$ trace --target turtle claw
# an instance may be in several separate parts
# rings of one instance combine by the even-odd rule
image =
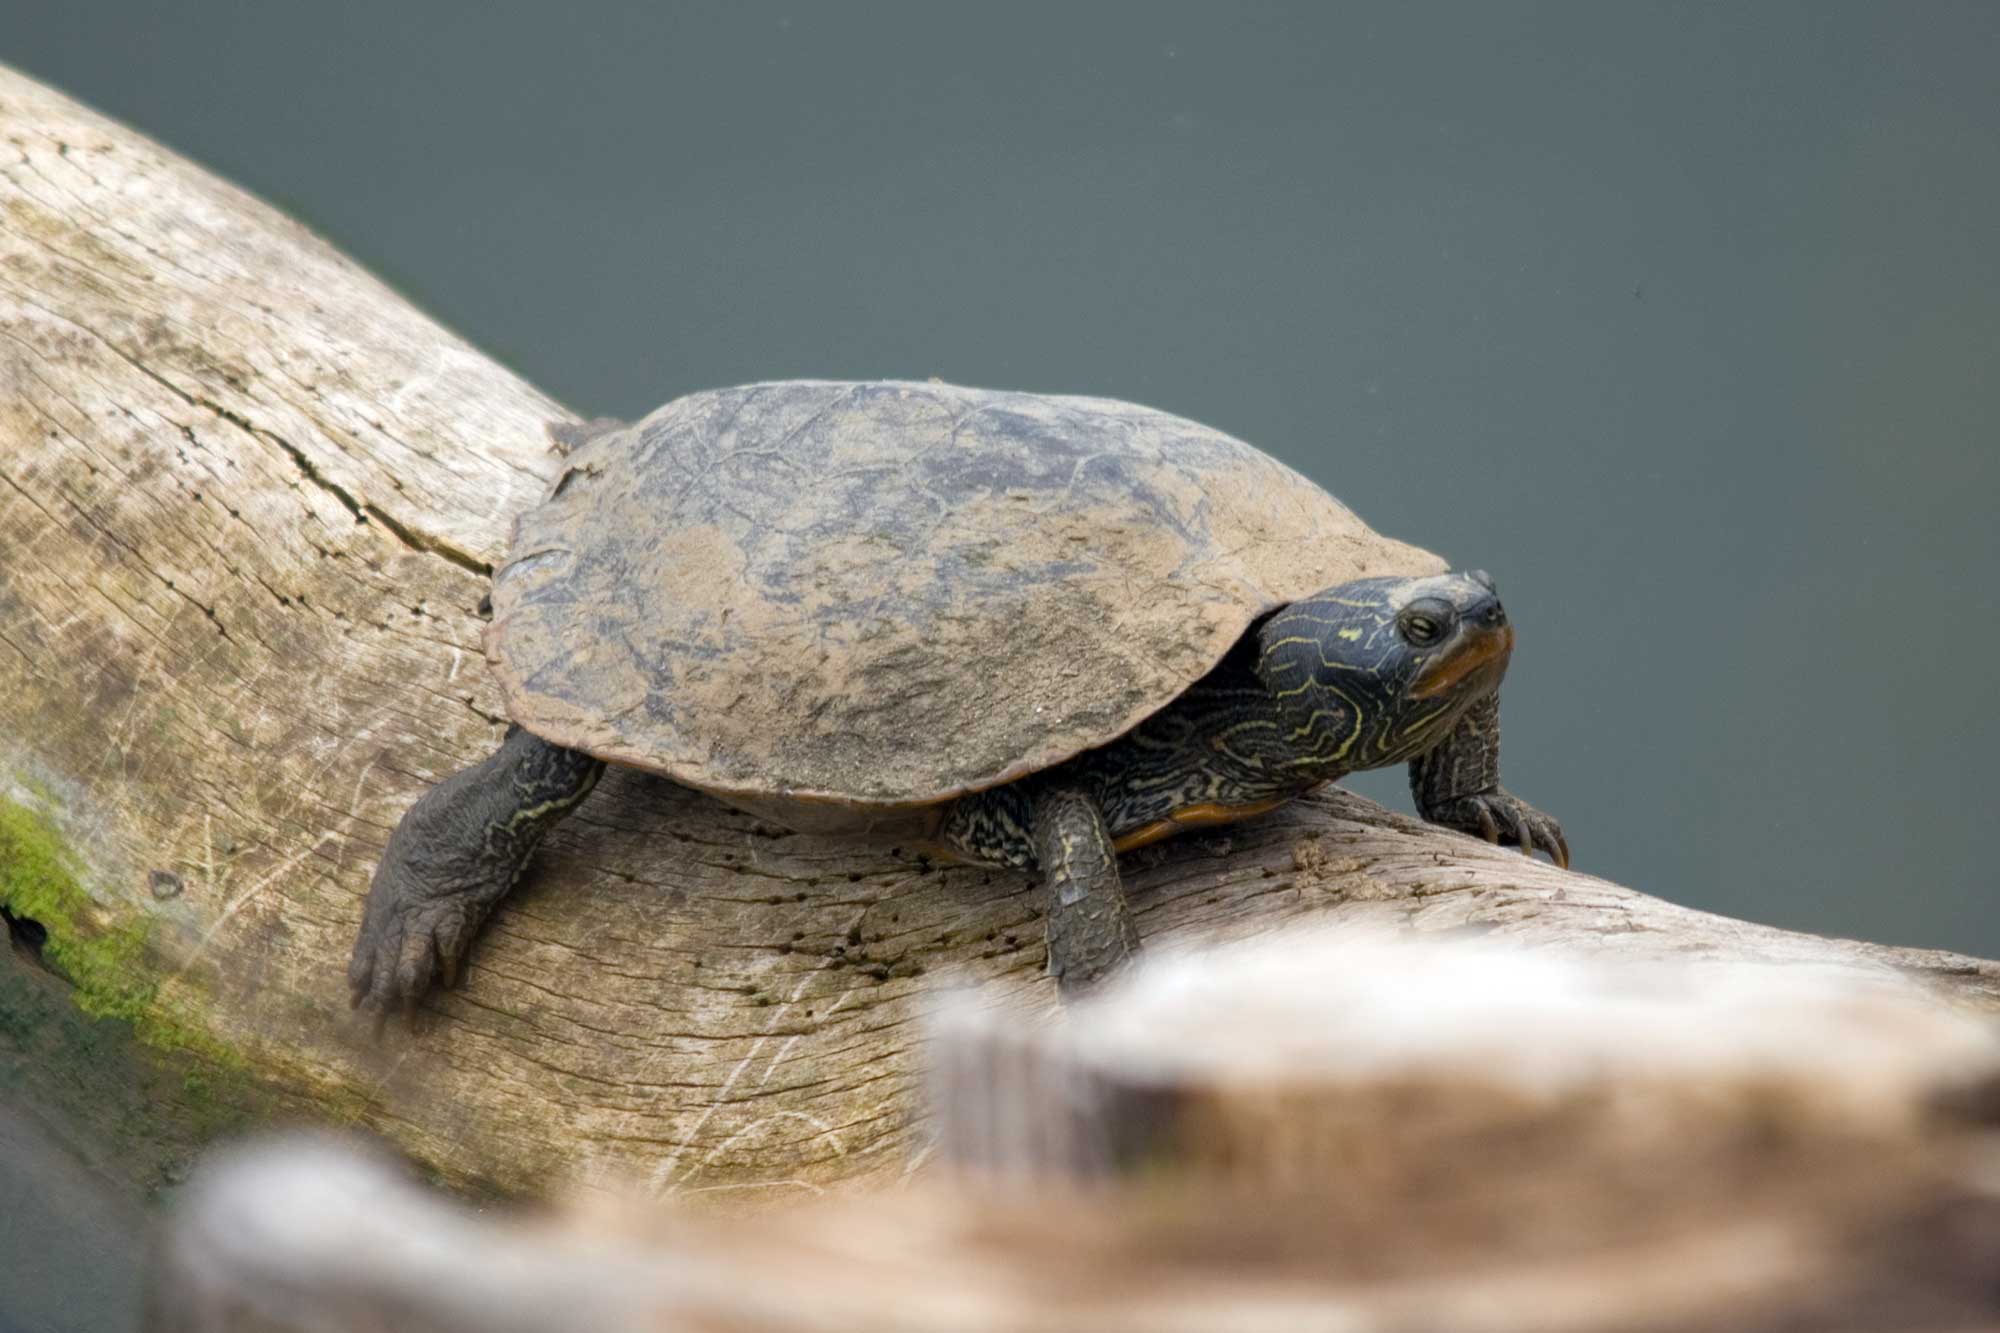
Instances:
[[[1558,821],[1502,789],[1494,791],[1456,798],[1425,812],[1429,821],[1483,838],[1493,845],[1514,844],[1527,856],[1543,851],[1556,866],[1568,869],[1571,851]]]
[[[429,990],[436,972],[436,941],[427,930],[406,934],[400,960],[395,975],[394,997],[400,1002],[406,1019],[413,1022],[417,999]]]
[[[402,875],[388,864],[378,871],[348,968],[350,1008],[368,1014],[373,1039],[380,1042],[390,1016],[400,1012],[407,1022],[413,1020],[417,1001],[428,988],[437,969],[437,928],[441,923],[440,905],[405,890]]]
[[[1559,824],[1556,820],[1531,806],[1521,802],[1520,821],[1527,834],[1522,841],[1522,849],[1531,856],[1536,849],[1545,852],[1552,863],[1566,870],[1569,866],[1569,849]]]
[[[400,1014],[406,1025],[414,1031],[419,1004],[435,983],[454,988],[464,976],[464,964],[477,923],[461,903],[398,900],[392,895],[379,903],[373,898],[349,968],[350,1008],[371,1013],[374,1037],[379,1040],[391,1014]]]
[[[446,989],[456,989],[461,983],[465,961],[475,929],[474,924],[463,910],[449,910],[434,932],[433,950],[439,984]]]

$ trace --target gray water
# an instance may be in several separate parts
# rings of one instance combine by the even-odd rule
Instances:
[[[140,1308],[139,1244],[144,1214],[136,1203],[123,1198],[61,1151],[59,1140],[35,1122],[0,1103],[0,1333],[103,1333],[133,1326]]]
[[[1495,573],[1523,637],[1505,694],[1508,785],[1564,819],[1581,867],[1684,903],[1787,926],[2000,955],[1985,832],[1996,806],[2000,417],[2000,7],[1990,3],[1175,5],[596,4],[569,18],[539,3],[99,4],[14,0],[0,14],[0,57],[130,122],[298,214],[438,316],[582,412],[631,415],[695,387],[785,376],[913,377],[1134,398],[1217,425],[1293,462],[1383,529]],[[1406,806],[1399,777],[1355,784]]]

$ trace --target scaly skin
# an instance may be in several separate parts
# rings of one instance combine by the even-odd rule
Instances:
[[[1474,702],[1445,743],[1411,761],[1409,771],[1411,789],[1418,812],[1426,820],[1476,836],[1494,844],[1512,843],[1531,856],[1539,847],[1557,864],[1567,869],[1571,853],[1558,821],[1501,788],[1499,777],[1499,715],[1497,693]]]
[[[1538,846],[1566,868],[1570,851],[1557,821],[1499,787],[1498,689],[1513,637],[1489,578],[1478,573],[1423,580],[1370,580],[1335,588],[1278,611],[1181,697],[1120,739],[1016,784],[963,797],[943,813],[937,834],[946,851],[964,860],[1041,870],[1050,887],[1049,966],[1067,996],[1092,986],[1137,949],[1114,854],[1190,826],[1248,816],[1353,771],[1408,762],[1419,811],[1428,821],[1533,852]],[[1411,607],[1427,607],[1446,629],[1434,644],[1412,644],[1405,631]],[[1060,836],[1045,825],[1058,811],[1063,822]]]
[[[1373,580],[1330,590],[1275,613],[1187,693],[1121,738],[1022,782],[961,798],[943,814],[938,836],[947,851],[964,860],[1027,869],[1039,864],[1033,833],[1037,793],[1050,788],[1074,789],[1097,801],[1113,845],[1127,849],[1185,822],[1224,823],[1232,811],[1252,814],[1354,771],[1408,761],[1419,811],[1425,819],[1478,836],[1544,850],[1566,867],[1569,851],[1556,821],[1499,787],[1498,688],[1512,634],[1489,581],[1477,573],[1426,580]],[[1424,596],[1448,603],[1458,630],[1426,654],[1399,638],[1396,611]],[[1416,694],[1420,678],[1446,685],[1440,693]]]
[[[1122,967],[1139,949],[1139,938],[1123,893],[1113,846],[1096,799],[1075,788],[1056,786],[1042,789],[1033,805],[1035,855],[1049,890],[1046,932],[1049,970],[1064,997],[1082,993]]]
[[[1014,784],[960,798],[942,813],[936,837],[945,851],[967,861],[1040,870],[1049,892],[1049,968],[1068,997],[1119,969],[1140,947],[1116,869],[1117,853],[1195,825],[1246,817],[1350,772],[1408,762],[1418,808],[1426,820],[1568,863],[1569,848],[1558,823],[1499,786],[1498,690],[1514,638],[1489,578],[1474,574],[1356,580],[1279,609],[1262,622],[1209,675],[1124,737]],[[349,975],[356,1007],[409,1012],[437,976],[451,984],[478,927],[519,878],[540,837],[590,792],[603,763],[515,729],[496,756],[443,782],[414,805],[393,833],[375,878]]]
[[[603,762],[579,751],[554,746],[515,726],[495,755],[438,783],[412,806],[392,833],[372,883],[364,920],[349,966],[351,1005],[374,1010],[376,1031],[392,1008],[410,1015],[435,978],[454,985],[473,938],[491,911],[519,880],[531,854],[549,829],[587,796],[603,771]]]

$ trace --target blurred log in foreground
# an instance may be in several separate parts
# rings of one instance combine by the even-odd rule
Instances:
[[[651,1330],[1454,1329],[1500,1330],[1965,1328],[2000,1323],[2000,1142],[1994,1129],[2000,1041],[1986,1025],[1832,971],[1580,964],[1468,945],[1399,945],[1310,929],[1145,968],[1124,986],[1077,1010],[1070,1029],[1027,1034],[1005,1015],[962,1008],[940,1024],[936,1078],[943,1159],[916,1186],[750,1217],[602,1206],[526,1221],[486,1221],[413,1185],[384,1161],[328,1140],[266,1142],[217,1159],[190,1187],[163,1238],[153,1284],[155,1329]]]

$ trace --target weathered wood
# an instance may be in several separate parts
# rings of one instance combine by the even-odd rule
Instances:
[[[303,1108],[381,1129],[449,1180],[528,1188],[554,1174],[682,1192],[758,1193],[899,1172],[922,1151],[919,1012],[948,977],[1023,1015],[1050,1012],[1035,889],[1023,875],[932,867],[908,850],[790,834],[657,780],[615,773],[559,832],[473,955],[468,986],[428,1004],[424,1030],[374,1047],[345,1012],[342,972],[375,860],[391,824],[423,788],[491,748],[503,724],[481,653],[480,603],[513,514],[538,497],[555,468],[542,428],[561,408],[439,327],[293,222],[121,127],[15,74],[0,75],[0,903],[48,932],[38,956],[66,978],[83,1009],[33,1023],[54,979],[31,965],[35,928],[0,963],[0,1088],[92,1140],[99,1161],[136,1176],[159,1171],[244,1110]],[[1566,950],[1806,960],[1910,981],[1953,1004],[2000,1010],[2000,966],[1948,955],[1822,940],[1704,915],[1413,823],[1338,792],[1244,826],[1151,848],[1128,859],[1130,897],[1149,941],[1225,936],[1308,915],[1437,931],[1474,928]]]
[[[1469,940],[1403,940],[1366,929],[1299,923],[1266,937],[1161,956],[1076,1006],[1063,1028],[1028,1029],[968,1002],[945,1010],[934,1046],[935,1161],[956,1171],[1031,1183],[1165,1178],[1269,1196],[1337,1191],[1345,1208],[1387,1220],[1443,1199],[1446,1207],[1512,1216],[1522,1228],[1554,1199],[1567,1227],[1601,1236],[1644,1217],[1647,1226],[1761,1179],[1825,1178],[1857,1154],[1895,1155],[1985,1115],[2000,1084],[2000,1032],[1989,1022],[1844,971],[1725,962],[1587,960]]]
[[[945,1144],[978,1165],[916,1186],[739,1218],[598,1206],[530,1220],[475,1216],[337,1144],[274,1141],[205,1167],[166,1228],[152,1287],[155,1328],[279,1332],[307,1328],[812,1330],[1260,1329],[1713,1330],[1985,1328],[2000,1322],[2000,1196],[1991,1092],[2000,1073],[2000,1039],[1990,1025],[1835,971],[1757,967],[1609,966],[1482,947],[1416,947],[1307,927],[1183,962],[1152,960],[1115,993],[1077,1007],[1066,1030],[1023,1039],[1013,1025],[966,1016],[939,1035]],[[1079,1179],[1075,1147],[1108,1148]]]

